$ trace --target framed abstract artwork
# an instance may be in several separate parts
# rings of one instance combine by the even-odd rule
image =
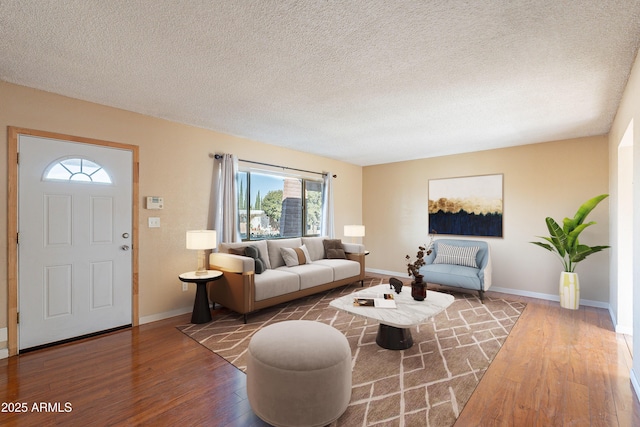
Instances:
[[[499,237],[503,237],[503,174],[450,178],[429,180],[428,187],[428,209],[429,231],[439,234]]]

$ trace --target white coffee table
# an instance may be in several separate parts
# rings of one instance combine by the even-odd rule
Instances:
[[[378,345],[384,348],[394,350],[401,350],[410,348],[413,344],[410,328],[418,325],[445,310],[455,300],[452,295],[427,290],[427,296],[424,301],[415,301],[411,296],[410,286],[405,286],[400,294],[396,294],[389,284],[380,284],[336,299],[330,302],[330,306],[342,311],[378,322],[379,326],[376,341]],[[360,293],[393,293],[397,308],[381,308],[361,306],[353,306],[354,296]]]

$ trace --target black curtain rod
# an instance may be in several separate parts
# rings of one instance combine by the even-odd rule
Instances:
[[[253,161],[241,159],[239,161],[247,163],[255,164],[265,166],[279,168],[301,172],[316,174],[324,176],[326,173],[299,169],[277,165],[260,162]],[[218,154],[209,154],[209,157],[218,160],[222,158],[222,155]],[[338,178],[334,173],[333,178]]]

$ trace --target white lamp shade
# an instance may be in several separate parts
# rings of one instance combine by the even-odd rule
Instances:
[[[186,232],[186,248],[189,249],[200,250],[204,250],[216,248],[217,244],[217,236],[215,230],[193,230]]]
[[[344,228],[344,235],[348,237],[364,237],[365,235],[365,226],[363,225],[345,225]]]

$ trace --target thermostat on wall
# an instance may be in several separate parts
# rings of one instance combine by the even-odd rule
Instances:
[[[151,196],[146,198],[146,209],[163,209],[163,199],[164,198],[160,197]]]

